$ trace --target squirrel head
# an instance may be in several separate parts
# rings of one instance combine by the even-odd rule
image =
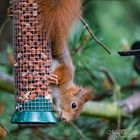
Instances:
[[[61,98],[61,119],[67,122],[69,122],[73,120],[78,117],[82,109],[85,102],[87,102],[87,101],[92,99],[93,95],[93,90],[90,88],[85,88],[74,86],[72,87],[71,87],[65,90],[65,91]]]

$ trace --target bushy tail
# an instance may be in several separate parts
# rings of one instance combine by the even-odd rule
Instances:
[[[64,42],[67,38],[69,31],[70,27],[73,22],[81,13],[81,0],[38,0],[38,2],[41,18],[41,25],[42,29],[46,32],[46,38],[51,40],[54,46],[59,45],[63,45]]]

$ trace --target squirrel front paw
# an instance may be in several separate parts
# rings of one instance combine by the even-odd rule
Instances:
[[[54,74],[52,74],[48,77],[48,81],[51,85],[52,84],[58,85],[59,81],[58,83],[58,76]]]

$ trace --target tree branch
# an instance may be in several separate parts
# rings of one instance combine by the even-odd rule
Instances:
[[[140,92],[136,93],[134,95],[127,98],[123,100],[118,103],[106,102],[94,102],[96,101],[87,102],[84,106],[83,111],[82,109],[82,114],[94,116],[106,118],[117,118],[118,116],[118,114],[124,116],[131,116],[129,115],[135,112],[139,109],[140,109],[140,100],[139,102],[140,96]]]
[[[118,113],[122,115],[126,115],[125,112],[122,111],[120,107],[119,109],[119,106],[115,103],[100,102],[90,101],[92,102],[87,102],[84,106],[83,111],[82,109],[82,114],[86,115],[99,117],[104,118],[116,118],[118,117]]]
[[[134,95],[127,98],[123,100],[118,103],[106,102],[102,102],[92,101],[85,104],[83,110],[82,109],[82,114],[94,116],[106,118],[117,118],[118,116],[118,114],[125,116],[128,116],[130,112],[131,113],[132,113],[136,111],[140,108],[140,101],[139,103],[140,96],[140,92],[135,94]],[[13,77],[8,75],[4,73],[0,73],[0,90],[6,91],[12,93],[14,93],[14,81]]]

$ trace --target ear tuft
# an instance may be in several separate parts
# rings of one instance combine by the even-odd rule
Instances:
[[[83,89],[85,90],[85,102],[86,102],[93,99],[93,95],[94,91],[92,88],[87,88]]]

